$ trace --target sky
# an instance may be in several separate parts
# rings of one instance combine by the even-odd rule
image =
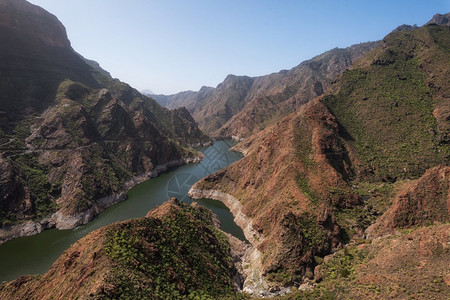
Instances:
[[[217,86],[228,74],[258,76],[292,68],[300,63],[335,47],[343,48],[362,42],[380,40],[399,25],[405,24],[421,26],[431,19],[434,14],[450,12],[450,0],[380,0],[376,1],[354,0],[126,0],[28,0],[34,4],[39,5],[56,16],[65,26],[73,48],[86,58],[95,60],[114,77],[129,84],[139,90],[149,89],[156,94],[171,94],[186,90],[198,90],[203,86]]]

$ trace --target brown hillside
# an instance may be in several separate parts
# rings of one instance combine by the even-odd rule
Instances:
[[[341,247],[346,238],[344,233],[337,224],[333,212],[333,207],[351,208],[359,203],[359,198],[344,179],[347,174],[348,166],[344,163],[336,170],[332,164],[346,152],[345,145],[339,139],[339,125],[320,100],[316,99],[301,108],[299,112],[289,116],[244,143],[248,154],[238,162],[229,167],[198,182],[193,188],[203,190],[218,190],[233,195],[243,204],[243,214],[253,219],[252,227],[263,236],[263,240],[258,241],[255,246],[263,253],[263,273],[276,280],[282,281],[285,273],[293,281],[300,282],[307,271],[312,272],[315,265],[314,256],[324,256],[334,248]]]
[[[321,281],[310,291],[299,291],[281,299],[411,299],[432,300],[450,299],[450,275],[448,265],[450,257],[449,239],[450,225],[445,224],[419,228],[413,231],[405,231],[392,235],[376,239],[372,241],[368,240],[358,245],[352,244],[337,253],[326,258],[324,263],[316,269],[316,275],[320,276]]]

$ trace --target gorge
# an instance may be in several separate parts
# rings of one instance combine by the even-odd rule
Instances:
[[[449,15],[436,15],[423,26],[402,25],[378,42],[361,43],[347,48],[330,50],[290,69],[258,77],[230,75],[215,88],[204,87],[200,91],[148,97],[111,76],[96,63],[82,57],[73,50],[63,26],[56,17],[24,0],[0,0],[0,37],[1,47],[0,123],[0,242],[0,282],[0,299],[126,298],[175,299],[243,299],[263,297],[281,299],[446,299],[450,297],[450,235],[450,38]],[[38,235],[20,238],[50,228]],[[239,143],[224,139],[233,136]]]

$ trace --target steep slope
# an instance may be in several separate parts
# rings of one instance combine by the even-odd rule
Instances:
[[[312,274],[316,263],[314,257],[323,257],[334,249],[342,247],[349,237],[336,220],[335,208],[350,209],[359,204],[359,197],[328,160],[329,155],[346,153],[345,147],[339,140],[337,120],[328,112],[323,104],[316,100],[302,107],[298,112],[287,117],[238,146],[245,147],[246,157],[219,172],[209,176],[195,184],[189,193],[192,198],[211,198],[223,201],[236,217],[236,223],[243,228],[247,238],[257,250],[261,258],[261,272],[268,281],[265,285],[266,289],[279,285],[299,285],[306,274]],[[227,194],[240,205],[230,206]],[[252,291],[257,293],[258,287]]]
[[[210,211],[197,205],[178,204],[176,198],[149,212],[145,218],[135,219],[110,225],[94,232],[80,240],[63,253],[46,274],[37,276],[23,276],[14,281],[0,285],[0,299],[76,299],[181,299],[213,299],[237,296],[235,290],[237,271],[233,264],[232,254],[225,234],[215,227],[214,217]]]
[[[356,45],[343,49],[333,49],[305,62],[290,70],[285,70],[265,76],[255,77],[229,75],[217,88],[210,88],[204,87],[198,92],[190,91],[168,96],[151,96],[164,105],[170,108],[185,106],[191,113],[204,132],[213,136],[231,136],[246,137],[253,133],[257,132],[291,112],[315,97],[321,95],[336,78],[340,73],[349,68],[352,62],[378,45],[377,42]]]
[[[199,154],[187,148],[187,144],[198,144],[208,140],[185,109],[169,110],[161,107],[153,100],[140,94],[128,85],[112,78],[94,62],[84,59],[72,49],[63,25],[55,17],[44,10],[23,0],[0,0],[0,58],[0,175],[0,243],[14,237],[36,233],[47,227],[70,228],[87,222],[100,211],[125,197],[125,191],[138,181],[157,175],[158,170],[199,158]]]
[[[450,27],[444,26],[428,25],[417,30],[405,31],[393,34],[384,39],[381,47],[371,53],[361,60],[350,70],[342,75],[333,95],[325,97],[324,102],[337,118],[348,134],[348,140],[360,161],[355,164],[356,176],[362,179],[393,181],[397,178],[416,178],[422,175],[426,169],[442,162],[448,162],[449,154],[450,110],[449,78],[450,74],[449,63]]]
[[[440,164],[448,165],[450,121],[449,101],[450,91],[450,28],[446,26],[428,25],[418,29],[396,32],[387,36],[379,47],[367,54],[340,77],[330,89],[331,93],[317,98],[303,106],[299,110],[234,147],[247,155],[243,159],[195,184],[189,193],[193,197],[211,197],[225,202],[235,215],[237,224],[245,229],[246,237],[260,254],[263,274],[268,281],[267,286],[299,284],[313,277],[313,271],[325,255],[340,248],[353,237],[364,238],[364,230],[376,220],[391,204],[397,190],[402,188],[402,180],[417,179],[428,169]],[[442,167],[429,171],[408,196],[411,203],[429,202],[407,210],[405,214],[393,213],[408,216],[405,226],[449,221],[448,207],[448,179],[435,182],[427,174],[447,174],[448,170]],[[420,214],[411,214],[417,207],[421,209]],[[435,215],[438,206],[444,211]]]

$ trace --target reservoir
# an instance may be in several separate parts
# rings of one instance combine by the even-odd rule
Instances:
[[[113,206],[100,213],[94,220],[87,224],[71,230],[60,230],[54,229],[46,230],[35,236],[19,238],[0,245],[0,282],[13,279],[26,274],[41,274],[46,272],[61,254],[75,242],[92,231],[112,223],[129,219],[145,216],[147,212],[166,201],[171,197],[175,197],[184,202],[189,203],[193,201],[186,195],[192,184],[204,177],[223,168],[240,159],[243,155],[227,150],[236,143],[229,140],[216,141],[213,145],[199,149],[205,156],[201,162],[178,167],[135,186],[128,193],[128,199]],[[219,218],[221,222],[221,229],[243,240],[245,239],[242,230],[233,222],[233,216],[221,202],[209,199],[201,199],[195,201],[211,209]]]

